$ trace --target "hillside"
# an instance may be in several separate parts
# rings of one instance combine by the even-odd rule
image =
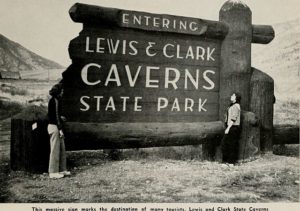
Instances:
[[[275,92],[276,98],[280,100],[293,99],[299,99],[300,83],[299,79],[300,69],[300,58],[299,60],[300,52],[300,18],[291,21],[285,22],[273,25],[275,32],[275,36],[274,40],[270,43],[266,45],[253,45],[252,62],[252,66],[257,68],[269,74],[274,79],[275,83]]]
[[[21,71],[19,72],[26,71],[31,71],[51,69],[60,69],[65,68],[59,64],[48,59],[42,57],[32,52],[21,45],[15,42],[10,40],[4,36],[0,34],[0,71]]]

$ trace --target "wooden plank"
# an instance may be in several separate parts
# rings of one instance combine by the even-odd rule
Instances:
[[[179,123],[99,123],[88,123],[68,122],[66,125],[66,146],[67,150],[114,148],[138,148],[147,147],[170,146],[175,146],[201,144],[205,140],[212,140],[219,136],[223,131],[223,123],[218,121],[216,122]]]
[[[189,34],[208,37],[212,37],[220,39],[224,38],[226,35],[228,30],[226,24],[221,23],[217,21],[212,21],[200,19],[185,17],[161,14],[155,14],[143,12],[123,10],[111,8],[107,8],[96,6],[77,3],[72,6],[69,12],[71,19],[75,22],[85,23],[104,24],[121,27],[132,28],[141,30],[154,31],[169,32],[176,33]],[[139,21],[133,21],[142,17],[141,24],[136,23]],[[185,29],[180,22],[187,23],[187,27]],[[167,21],[170,22],[167,28]]]

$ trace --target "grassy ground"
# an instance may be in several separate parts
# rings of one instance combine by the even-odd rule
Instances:
[[[68,152],[69,166],[72,172],[72,176],[57,180],[49,179],[47,174],[38,175],[21,172],[11,172],[8,176],[9,182],[5,183],[8,191],[3,193],[6,202],[299,202],[299,167],[298,146],[290,146],[286,150],[293,151],[294,156],[265,155],[254,161],[231,167],[227,165],[214,162],[203,161],[199,159],[167,159],[153,155],[148,157],[144,150],[127,150],[122,153],[122,159],[113,161],[101,151]],[[149,153],[153,149],[147,149]],[[138,155],[143,154],[144,158]]]
[[[290,124],[294,125],[298,124],[299,126],[299,109],[300,109],[298,100],[291,100],[283,101],[277,100],[274,106],[274,124]]]
[[[6,80],[1,79],[0,82],[0,96],[14,102],[16,102],[24,104],[30,104],[30,102],[34,101],[38,101],[38,104],[42,104],[46,105],[48,101],[48,93],[51,87],[56,83],[57,83],[57,80],[53,81],[48,81],[26,80],[12,80],[4,79]]]

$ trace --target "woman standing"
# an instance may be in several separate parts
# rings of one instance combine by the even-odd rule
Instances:
[[[66,175],[70,175],[70,171],[67,171],[66,164],[66,156],[64,138],[64,134],[62,128],[63,118],[61,115],[61,107],[60,103],[63,92],[62,84],[59,83],[53,86],[49,93],[51,95],[51,99],[49,100],[48,109],[48,117],[49,119],[48,132],[50,136],[50,151],[49,166],[49,170],[48,168],[50,178],[61,178]]]
[[[225,119],[225,123],[226,127],[224,136],[221,143],[223,158],[223,162],[229,163],[231,164],[235,164],[238,160],[239,140],[241,128],[240,129],[241,113],[241,109],[240,104],[241,98],[240,94],[236,93],[233,93],[230,99],[231,103],[227,110],[226,118]]]

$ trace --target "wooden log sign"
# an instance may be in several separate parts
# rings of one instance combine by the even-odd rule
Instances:
[[[63,73],[63,82],[65,87],[63,109],[69,121],[80,122],[198,122],[217,121],[218,117],[220,48],[222,33],[211,35],[209,29],[211,24],[216,25],[218,23],[191,18],[160,15],[98,7],[91,7],[96,9],[94,18],[88,19],[85,14],[80,14],[80,8],[86,5],[76,4],[70,11],[72,19],[83,21],[83,29],[78,37],[71,41],[69,48],[69,53],[73,64]],[[226,29],[220,24],[219,29]],[[79,19],[82,15],[86,19]],[[93,13],[89,10],[89,15]]]

